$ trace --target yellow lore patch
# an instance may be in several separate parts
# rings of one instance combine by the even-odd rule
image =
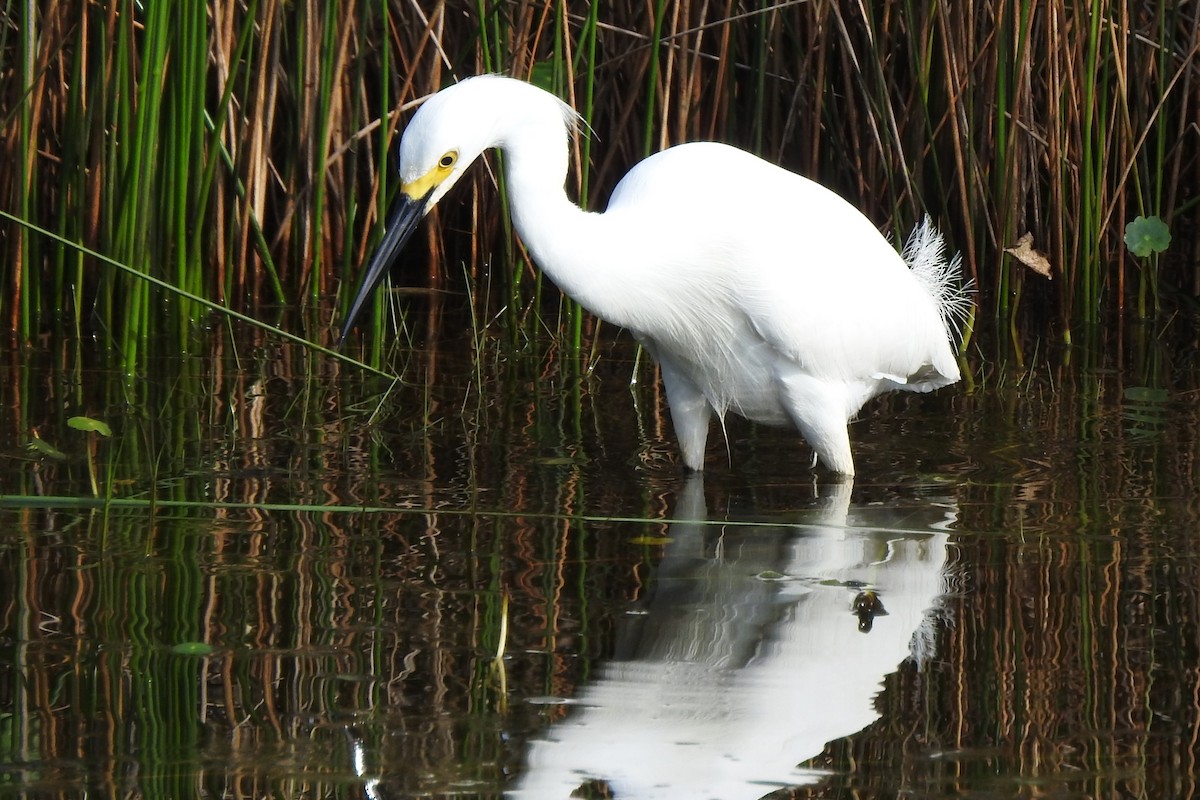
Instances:
[[[412,181],[402,184],[401,191],[410,198],[414,200],[420,200],[424,198],[447,178],[452,172],[458,156],[457,151],[449,151],[441,157],[436,165],[422,176]]]

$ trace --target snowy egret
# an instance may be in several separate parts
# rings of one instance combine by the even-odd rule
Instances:
[[[971,303],[960,284],[959,259],[946,260],[942,237],[927,220],[913,233],[902,257],[864,215],[831,190],[735,147],[714,143],[684,143],[651,156],[633,167],[615,188],[604,213],[584,212],[567,197],[568,139],[579,116],[556,96],[519,80],[491,75],[470,78],[434,94],[413,116],[399,146],[401,195],[386,224],[384,240],[369,262],[341,331],[343,339],[418,223],[486,148],[504,152],[513,224],[535,262],[560,289],[602,320],[629,329],[658,362],[684,464],[701,471],[711,418],[731,411],[759,423],[796,426],[825,466],[847,476],[855,473],[846,424],[871,397],[893,390],[928,392],[961,379],[953,346],[957,326]]]

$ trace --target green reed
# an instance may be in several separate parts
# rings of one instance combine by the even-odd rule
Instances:
[[[18,93],[22,99],[19,105],[17,148],[14,158],[5,160],[17,164],[18,184],[15,188],[20,216],[27,219],[31,214],[38,198],[37,187],[33,179],[36,154],[37,123],[32,100],[36,93],[41,71],[35,63],[37,27],[33,3],[25,3],[22,8],[21,28],[16,37],[20,63]],[[10,316],[16,324],[18,335],[25,341],[32,334],[31,313],[32,304],[37,302],[41,284],[37,279],[37,255],[42,249],[21,229],[14,237],[15,258],[4,260],[15,265],[16,273],[13,283],[17,290],[18,304]],[[10,31],[6,30],[5,44],[11,47]]]

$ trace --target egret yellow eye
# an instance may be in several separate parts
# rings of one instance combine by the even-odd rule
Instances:
[[[457,159],[457,151],[451,151],[442,156],[438,163],[440,168],[447,169],[452,168]]]

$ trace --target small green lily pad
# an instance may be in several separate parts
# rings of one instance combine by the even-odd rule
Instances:
[[[200,656],[205,656],[211,654],[214,650],[213,646],[204,642],[194,641],[190,642],[182,642],[175,645],[171,648],[172,652],[179,655]]]
[[[67,457],[65,453],[39,437],[35,434],[27,443],[28,450],[37,455],[59,461],[67,460]]]
[[[76,416],[68,418],[67,422],[68,426],[74,429],[89,432],[95,432],[105,437],[109,437],[113,434],[110,426],[103,421],[83,416]]]
[[[1167,226],[1157,215],[1148,217],[1138,216],[1126,226],[1124,238],[1125,243],[1130,252],[1139,257],[1146,257],[1154,253],[1161,253],[1167,250],[1171,242],[1171,235]]]

